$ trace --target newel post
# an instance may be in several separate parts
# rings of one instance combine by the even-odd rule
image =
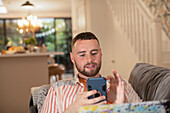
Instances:
[[[156,65],[162,65],[162,33],[161,35],[162,30],[161,32],[162,27],[161,23],[161,19],[157,18],[153,20],[153,27],[152,25],[153,29],[153,63]]]

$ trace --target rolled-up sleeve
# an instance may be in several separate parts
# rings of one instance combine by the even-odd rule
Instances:
[[[140,98],[133,88],[132,88],[131,84],[130,84],[125,80],[123,80],[125,84],[125,103],[139,102],[142,102],[142,98],[141,100]]]

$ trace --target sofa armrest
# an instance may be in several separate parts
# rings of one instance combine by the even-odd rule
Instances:
[[[170,83],[170,69],[164,68],[165,67],[160,67],[146,63],[137,63],[134,67],[131,73],[129,78],[129,82],[132,86],[133,88],[140,97],[142,99],[145,101],[154,100],[170,99],[170,89],[169,91]]]
[[[44,103],[44,101],[46,97],[51,86],[52,85],[47,84],[49,85],[44,85],[39,88],[38,95],[38,100],[37,105],[38,113],[40,113]]]
[[[50,89],[51,85],[49,84],[45,85],[44,85],[36,87],[32,87],[31,90],[31,95],[29,109],[29,113],[40,113],[45,99],[47,94],[48,94],[48,90]]]
[[[29,109],[28,113],[38,113],[37,106],[38,105],[33,105],[33,99],[31,94],[31,96],[29,105]]]

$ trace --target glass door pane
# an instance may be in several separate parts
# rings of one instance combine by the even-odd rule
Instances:
[[[5,43],[4,36],[4,26],[3,25],[4,21],[2,20],[0,20],[0,53],[3,48],[4,43],[5,45],[4,41]]]
[[[6,44],[7,47],[14,46],[18,46],[23,43],[23,40],[21,35],[17,30],[17,21],[19,20],[15,19],[8,19],[10,20],[6,20],[6,28],[7,42],[7,46]]]
[[[69,73],[73,73],[73,65],[71,61],[70,60],[71,43],[72,37],[72,30],[71,19],[69,18],[65,18],[67,19],[56,19],[55,24],[56,22],[55,26],[56,32],[56,44],[57,48],[56,46],[57,50],[55,51],[62,51],[64,52],[64,56],[56,56],[56,61],[61,63],[65,65],[66,69],[66,72]]]

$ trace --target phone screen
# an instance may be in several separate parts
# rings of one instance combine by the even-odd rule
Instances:
[[[95,95],[92,95],[87,98],[89,99],[97,97],[104,95],[106,98],[105,100],[107,101],[107,90],[106,79],[104,77],[100,77],[98,78],[88,78],[87,83],[87,89],[88,91],[93,90],[94,90],[94,89],[98,91]],[[103,99],[102,101],[104,101]]]

